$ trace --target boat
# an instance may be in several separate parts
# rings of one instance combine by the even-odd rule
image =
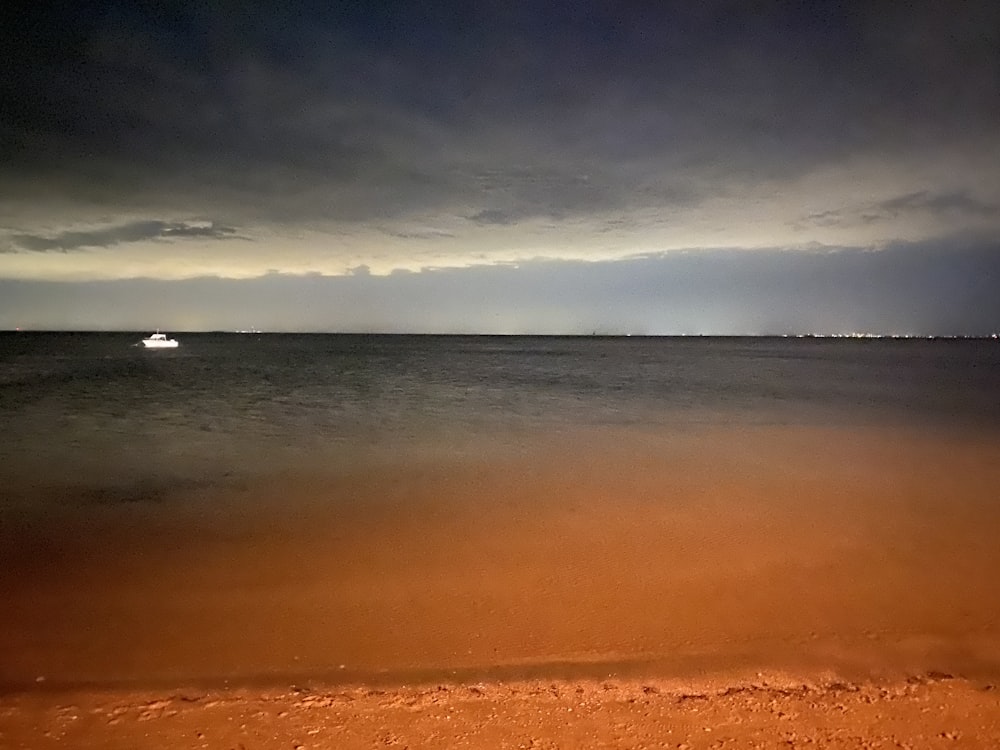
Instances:
[[[167,338],[166,334],[160,333],[158,329],[157,332],[142,340],[142,344],[147,348],[175,348],[179,346],[178,340]]]

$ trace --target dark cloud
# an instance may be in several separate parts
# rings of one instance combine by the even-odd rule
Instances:
[[[799,226],[803,224],[822,227],[841,226],[854,226],[859,224],[881,222],[902,217],[929,216],[940,219],[950,218],[969,219],[987,218],[1000,216],[1000,205],[979,199],[966,190],[939,192],[921,190],[900,195],[893,198],[842,209],[833,209],[809,214]]]
[[[424,229],[420,230],[397,231],[383,230],[383,232],[389,236],[405,239],[410,239],[431,240],[455,237],[454,233],[442,230],[430,229]]]
[[[486,225],[498,225],[503,226],[513,224],[517,221],[517,217],[512,213],[497,209],[485,209],[468,217],[469,221],[479,224]]]
[[[259,327],[280,330],[502,333],[769,334],[870,332],[919,335],[989,335],[1000,327],[1000,246],[994,241],[953,240],[948,242],[897,244],[880,251],[849,248],[749,251],[738,249],[649,255],[616,261],[594,262],[547,260],[374,276],[361,266],[345,277],[274,274],[247,280],[204,278],[172,282],[145,280],[79,283],[0,281],[0,326],[131,330],[164,326],[174,330]]]
[[[970,2],[953,11],[933,2],[908,3],[904,11],[868,3],[806,4],[566,2],[346,3],[297,2],[258,7],[186,3],[75,4],[57,11],[42,4],[4,25],[4,59],[26,62],[9,67],[0,88],[5,105],[0,122],[0,184],[100,205],[214,206],[280,221],[331,219],[364,221],[479,204],[483,217],[574,216],[601,210],[672,205],[692,191],[698,195],[723,189],[728,180],[764,180],[795,175],[851,154],[910,149],[996,136],[1000,117],[998,59],[1000,16],[995,3]]]
[[[805,223],[816,226],[838,226],[845,223],[845,217],[848,216],[848,212],[840,208],[835,210],[828,210],[811,214],[805,217]]]
[[[214,224],[196,225],[179,222],[167,222],[151,220],[86,231],[67,231],[51,236],[15,234],[10,238],[15,248],[36,252],[69,252],[94,247],[106,247],[149,240],[163,240],[193,238],[230,239],[238,236],[235,228]]]
[[[957,191],[945,193],[931,193],[927,191],[918,191],[878,203],[874,206],[878,211],[891,216],[913,211],[940,214],[955,214],[971,216],[994,216],[1000,213],[1000,206],[979,200],[965,191]]]

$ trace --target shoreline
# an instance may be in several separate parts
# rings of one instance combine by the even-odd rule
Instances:
[[[888,642],[871,636],[823,642],[814,639],[798,643],[767,642],[754,651],[717,648],[703,651],[668,655],[621,655],[616,658],[530,658],[514,662],[482,665],[450,665],[353,669],[346,666],[222,674],[131,675],[117,678],[65,678],[40,675],[33,680],[0,680],[0,698],[22,695],[56,695],[72,693],[167,692],[180,688],[210,691],[250,690],[267,692],[293,685],[308,691],[362,688],[383,689],[442,684],[504,684],[530,681],[589,682],[608,680],[640,681],[735,688],[762,681],[801,684],[892,684],[929,680],[954,679],[985,684],[1000,684],[1000,632],[975,636],[911,637],[906,641]]]
[[[169,690],[94,690],[0,696],[0,744],[8,748],[196,748],[223,747],[244,750],[397,747],[615,747],[680,749],[740,747],[923,748],[988,748],[1000,745],[1000,694],[995,685],[939,674],[912,676],[904,680],[851,682],[829,677],[817,682],[775,673],[741,681],[606,678],[602,680],[542,679],[458,683],[445,682],[389,687],[368,686],[201,689],[186,686]]]

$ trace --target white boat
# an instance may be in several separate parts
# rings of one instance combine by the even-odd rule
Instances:
[[[142,339],[142,344],[147,348],[175,348],[179,346],[179,344],[177,340],[167,338],[167,336],[158,331],[147,338]]]

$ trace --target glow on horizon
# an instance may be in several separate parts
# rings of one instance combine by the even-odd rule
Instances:
[[[0,276],[7,278],[70,281],[137,278],[184,279],[208,276],[243,280],[273,273],[343,276],[362,268],[375,275],[487,264],[514,264],[537,260],[607,261],[663,252],[742,248],[748,251],[771,248],[864,247],[876,249],[890,242],[915,241],[956,232],[1000,231],[1000,217],[984,213],[972,217],[958,212],[943,218],[917,208],[866,220],[865,208],[898,199],[900,189],[873,196],[870,187],[863,201],[845,204],[842,194],[822,199],[820,193],[775,193],[775,186],[749,191],[746,196],[711,200],[696,208],[663,210],[647,209],[562,220],[536,218],[508,227],[477,227],[456,216],[428,217],[369,225],[335,223],[305,228],[263,224],[240,225],[234,238],[206,240],[195,238],[125,242],[105,247],[84,247],[66,252],[9,252],[0,254]],[[107,223],[68,226],[61,231],[85,232],[109,228]],[[840,212],[815,208],[841,205]],[[977,198],[985,204],[1000,195]]]

